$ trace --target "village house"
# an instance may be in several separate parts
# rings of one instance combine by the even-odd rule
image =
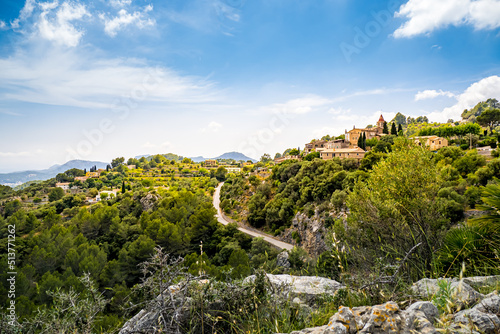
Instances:
[[[317,149],[322,149],[326,147],[327,141],[325,140],[316,140],[306,144],[305,143],[304,154],[309,154],[309,153],[317,151]]]
[[[218,164],[216,160],[210,159],[208,159],[203,162],[203,166],[206,167],[210,168],[211,167],[217,167]]]
[[[241,172],[241,168],[240,167],[230,166],[224,166],[224,167],[227,171],[229,173],[239,173]]]
[[[274,159],[274,162],[277,164],[281,163],[287,160],[298,160],[300,161],[302,159],[301,156],[297,155],[286,155],[286,156]]]
[[[136,165],[127,165],[127,168],[130,170],[136,169]]]
[[[324,160],[330,160],[334,158],[344,159],[348,159],[350,158],[355,159],[359,162],[360,160],[364,158],[366,152],[362,149],[358,147],[353,148],[331,149],[320,150],[320,158]]]
[[[95,172],[87,172],[86,175],[88,178],[99,178],[101,173],[101,171],[99,170]]]
[[[352,130],[349,131],[345,130],[345,141],[350,143],[352,145],[357,145],[359,137],[365,132],[366,139],[370,139],[383,136],[383,132],[385,121],[381,114],[378,122],[377,122],[375,127],[369,128],[362,128],[358,129],[354,126]]]
[[[65,182],[63,183],[56,183],[56,187],[60,188],[64,190],[65,190],[65,191],[70,189],[70,183]]]
[[[326,149],[340,149],[349,148],[349,143],[342,139],[340,139],[336,140],[328,141],[326,145]]]
[[[445,138],[439,137],[434,135],[432,136],[425,136],[413,137],[414,141],[420,146],[424,145],[430,149],[431,151],[435,151],[440,149],[440,148],[448,146],[448,140]]]
[[[75,177],[74,180],[75,181],[85,182],[89,177],[85,176],[81,176],[83,177]]]

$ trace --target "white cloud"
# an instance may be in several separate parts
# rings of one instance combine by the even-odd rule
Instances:
[[[408,20],[393,33],[396,38],[406,38],[424,34],[428,34],[435,30],[451,26],[471,25],[476,29],[495,29],[500,27],[500,0],[495,0],[409,0],[407,3],[401,6],[399,11],[394,15]]]
[[[208,125],[207,127],[202,129],[203,132],[218,132],[223,126],[223,125],[215,121],[211,121]]]
[[[434,121],[445,122],[449,119],[453,119],[456,120],[461,118],[461,114],[464,110],[475,106],[476,104],[489,98],[493,98],[500,99],[500,76],[490,76],[475,83],[470,86],[461,94],[457,98],[457,102],[456,104],[441,111],[436,111],[427,115],[430,120]]]
[[[445,96],[450,98],[454,98],[455,96],[456,95],[452,93],[447,91],[439,90],[440,91],[432,90],[426,90],[422,91],[419,91],[415,96],[415,101],[423,100],[428,99],[432,99],[436,98],[440,96]]]
[[[105,27],[105,32],[111,37],[115,37],[119,31],[130,25],[135,25],[137,28],[142,29],[146,27],[155,25],[155,20],[148,18],[146,18],[146,14],[151,11],[152,11],[153,7],[148,4],[142,12],[136,11],[131,14],[126,10],[122,9],[118,12],[118,16],[111,18],[106,17],[104,14],[100,14],[99,18],[104,21]]]
[[[274,104],[269,107],[264,108],[276,113],[291,114],[297,115],[298,114],[304,114],[309,113],[322,107],[325,107],[332,102],[331,101],[323,97],[316,95],[307,95],[307,96],[300,98],[290,100],[284,103],[280,103]]]
[[[109,4],[110,3],[113,7],[115,7],[121,8],[129,5],[132,3],[132,0],[110,0]]]
[[[33,12],[35,8],[35,4],[36,4],[35,0],[27,0],[24,5],[20,12],[19,17],[14,20],[11,24],[12,28],[16,29],[20,27],[20,22],[25,20],[32,15]]]
[[[5,29],[6,27],[6,23],[4,21],[0,20],[0,29]]]
[[[85,6],[81,4],[74,4],[65,2],[59,7],[57,2],[53,2],[51,3],[40,3],[39,5],[42,9],[38,22],[36,23],[40,36],[48,40],[56,42],[58,44],[73,47],[77,46],[84,32],[76,28],[71,22],[81,20],[86,16],[91,16],[87,11]],[[53,12],[57,7],[58,9],[54,17]]]
[[[61,50],[56,47],[47,47],[45,51],[37,48],[37,52],[19,50],[8,58],[0,59],[0,87],[2,91],[0,98],[42,104],[90,108],[109,108],[122,107],[133,110],[142,105],[173,103],[179,108],[183,105],[196,105],[209,104],[221,99],[219,92],[213,88],[214,84],[198,77],[182,76],[167,68],[150,66],[146,63],[132,59],[115,59],[103,60],[73,48]]]

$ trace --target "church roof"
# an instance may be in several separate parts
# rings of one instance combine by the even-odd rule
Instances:
[[[384,118],[383,117],[381,113],[379,120],[379,122],[385,122]]]

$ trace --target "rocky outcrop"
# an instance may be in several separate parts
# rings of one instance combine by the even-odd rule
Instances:
[[[148,194],[140,199],[140,201],[143,211],[148,211],[154,208],[155,208],[157,202],[159,198],[158,196],[150,193],[148,193]]]
[[[465,278],[461,280],[455,279],[440,279],[448,284],[452,292],[451,297],[456,305],[463,306],[475,304],[474,307],[460,311],[448,317],[451,321],[442,329],[438,331],[434,325],[439,315],[437,307],[428,301],[419,301],[412,304],[405,310],[401,310],[395,302],[388,302],[381,305],[350,308],[341,306],[335,315],[331,317],[328,325],[293,332],[290,334],[338,334],[371,333],[375,334],[390,333],[436,333],[443,332],[457,334],[467,333],[472,334],[500,334],[500,298],[496,292],[484,296],[472,288],[471,284],[477,287],[492,286],[498,284],[499,276],[479,277]],[[424,279],[415,283],[412,288],[414,293],[430,298],[440,290],[438,280]]]
[[[370,333],[374,334],[391,333],[438,333],[429,319],[438,313],[437,308],[429,302],[421,302],[418,307],[409,308],[405,311],[401,310],[397,304],[393,302],[388,302],[381,305],[350,308],[346,307],[340,307],[338,312],[330,318],[328,325],[316,328],[312,328],[294,332],[291,334],[330,334],[334,333],[339,334]]]
[[[345,219],[345,213],[334,214],[325,217],[316,210],[313,216],[309,217],[303,213],[297,213],[292,220],[291,227],[285,230],[281,236],[281,239],[286,242],[299,246],[306,250],[311,255],[319,255],[328,249],[324,238],[326,233],[325,224],[325,219],[329,217],[332,219]]]
[[[296,303],[312,306],[317,299],[317,298],[326,294],[333,294],[338,290],[346,287],[334,280],[321,277],[309,276],[276,275],[266,274],[268,280],[274,291],[286,294],[287,299],[293,300]],[[253,275],[248,277],[244,280],[244,284],[247,284],[255,280],[256,276]]]
[[[413,284],[412,291],[418,296],[424,298],[429,298],[436,294],[440,289],[439,284],[446,284],[451,294],[452,301],[456,304],[461,307],[472,305],[481,300],[484,296],[476,291],[468,284],[465,282],[473,282],[473,279],[465,279],[461,280],[446,278],[442,279],[423,279]]]

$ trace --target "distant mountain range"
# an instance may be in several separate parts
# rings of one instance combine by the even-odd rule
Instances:
[[[91,167],[96,166],[104,169],[109,163],[97,161],[75,160],[71,160],[62,165],[55,165],[47,169],[41,170],[32,170],[8,173],[0,173],[0,184],[7,185],[13,187],[24,183],[30,181],[38,180],[43,181],[54,177],[58,174],[73,168],[89,170]],[[228,152],[214,158],[205,158],[201,156],[189,158],[195,162],[202,162],[208,159],[222,159],[239,161],[241,160],[246,161],[251,160],[253,163],[258,161],[238,152]],[[168,153],[167,158],[174,159],[178,159],[183,157]],[[151,155],[142,155],[135,157],[138,159],[142,157],[151,157]]]
[[[202,162],[209,159],[215,159],[213,160],[222,159],[227,159],[227,160],[231,159],[237,161],[241,160],[246,161],[250,160],[253,162],[257,162],[257,160],[256,160],[238,152],[227,152],[217,157],[211,158],[206,158],[202,156],[190,157],[188,158],[197,163]],[[168,159],[171,160],[182,160],[182,158],[184,157],[175,155],[175,154],[170,153],[168,154],[161,154],[164,156]],[[154,155],[140,155],[135,157],[135,159],[139,159],[143,157],[148,158],[152,157]]]
[[[257,162],[257,160],[256,160],[238,152],[227,152],[217,157],[211,158],[204,158],[203,156],[191,157],[190,159],[194,161],[195,162],[202,162],[208,159],[212,159],[216,160],[221,159],[225,160],[229,160],[231,159],[237,161],[241,161],[239,160],[246,161],[250,160],[253,162]]]
[[[55,177],[57,174],[62,173],[72,168],[85,169],[89,170],[92,166],[97,166],[97,168],[105,168],[109,164],[105,162],[96,161],[76,160],[71,160],[62,165],[55,165],[47,169],[41,170],[32,170],[8,173],[0,173],[0,183],[5,185],[14,186],[30,181],[39,180],[46,180]]]

